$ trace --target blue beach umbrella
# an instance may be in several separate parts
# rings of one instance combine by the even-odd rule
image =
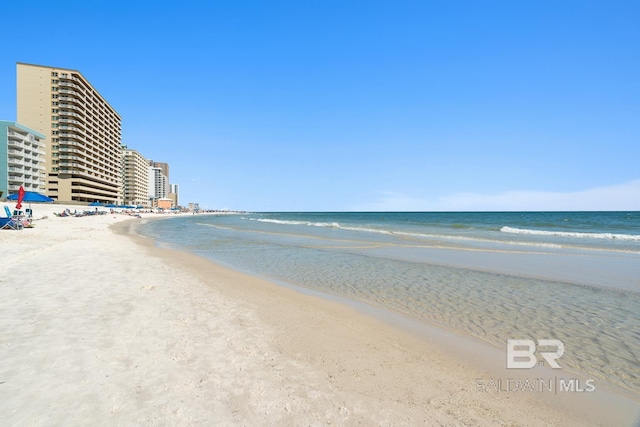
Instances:
[[[53,202],[54,199],[42,194],[35,192],[29,191],[25,191],[22,201],[27,202]],[[12,194],[7,197],[8,200],[18,200],[18,194]]]
[[[34,202],[46,203],[53,202],[54,199],[42,194],[36,192],[28,191],[24,191],[24,197],[22,198],[22,202],[29,202],[29,211],[31,211],[31,203]],[[7,196],[7,200],[18,200],[19,195],[17,193]]]
[[[95,201],[95,202],[90,203],[88,206],[96,207],[100,206],[98,207],[106,206],[103,203]]]

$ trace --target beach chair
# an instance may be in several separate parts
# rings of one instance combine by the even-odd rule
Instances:
[[[11,217],[7,218],[0,217],[0,229],[5,230],[22,230],[24,226],[23,226],[22,222],[16,220],[12,218]]]
[[[7,216],[12,218],[17,221],[24,222],[25,218],[24,211],[14,209],[13,213],[12,214],[9,208],[10,207],[4,206],[5,212]]]
[[[6,218],[0,218],[0,229],[9,229],[20,230],[24,228],[24,225],[20,217],[12,215],[11,211],[8,206],[4,206],[4,209],[7,216]]]

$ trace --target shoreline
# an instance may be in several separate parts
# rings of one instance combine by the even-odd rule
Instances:
[[[101,217],[71,218],[50,217],[36,222],[34,230],[0,232],[0,243],[13,249],[0,263],[4,271],[0,294],[3,303],[0,354],[4,362],[0,370],[0,419],[7,424],[55,424],[78,425],[104,419],[123,424],[233,424],[324,425],[328,424],[429,425],[632,425],[638,419],[626,399],[604,402],[601,393],[591,402],[569,398],[544,402],[536,396],[508,393],[482,393],[475,390],[477,379],[493,375],[479,360],[471,363],[442,344],[451,337],[418,336],[339,302],[304,294],[255,277],[221,267],[199,256],[157,246],[153,240],[131,234],[137,220],[109,214]],[[477,342],[468,342],[471,350],[479,349]],[[616,413],[602,416],[602,409]]]
[[[131,224],[126,233],[130,234],[140,243],[149,248],[158,256],[165,252],[174,259],[183,259],[183,266],[194,270],[211,270],[218,274],[223,271],[225,275],[233,276],[238,283],[243,280],[256,284],[250,290],[278,294],[279,298],[294,301],[300,300],[316,309],[340,311],[341,315],[353,321],[375,324],[374,329],[385,329],[385,334],[401,336],[408,346],[420,348],[422,352],[438,353],[438,358],[452,358],[458,367],[462,364],[468,364],[469,370],[482,373],[485,379],[506,378],[524,378],[523,374],[504,369],[505,352],[493,344],[474,336],[455,331],[445,326],[412,318],[402,313],[374,306],[364,302],[290,284],[257,277],[248,272],[238,271],[229,266],[218,264],[214,261],[189,252],[158,246],[153,239],[135,233],[135,227],[139,224]],[[600,380],[598,396],[583,396],[585,399],[570,395],[558,398],[558,395],[533,395],[531,400],[536,404],[548,405],[559,411],[568,410],[572,413],[580,413],[584,418],[580,423],[588,426],[588,420],[596,425],[606,425],[611,419],[600,418],[605,411],[617,410],[617,423],[633,422],[640,419],[640,411],[636,409],[637,397],[632,395],[626,390],[611,384],[603,384]],[[282,328],[286,321],[280,317],[281,313],[269,313],[265,315],[276,328]],[[557,373],[546,367],[540,377],[551,379]],[[246,299],[245,288],[238,293],[231,291],[232,298]],[[587,379],[564,369],[565,374],[583,381]]]
[[[630,362],[639,354],[633,328],[637,303],[637,293],[629,294],[629,300],[623,297],[627,290],[608,286],[604,283],[584,284],[585,280],[596,272],[626,279],[634,293],[638,276],[621,269],[618,256],[605,259],[582,258],[578,264],[568,262],[567,254],[514,254],[521,257],[521,264],[536,268],[537,276],[526,275],[519,269],[513,273],[504,271],[513,267],[513,254],[488,252],[494,262],[478,264],[475,255],[484,252],[461,250],[453,252],[437,247],[428,254],[419,245],[418,253],[406,258],[409,262],[400,266],[394,261],[404,259],[389,249],[392,265],[381,267],[375,261],[377,254],[386,259],[374,246],[366,252],[371,258],[351,258],[348,250],[342,259],[317,253],[329,263],[336,261],[336,271],[328,264],[314,262],[316,254],[303,244],[290,246],[300,248],[300,252],[291,250],[286,255],[276,243],[276,254],[262,253],[259,246],[254,252],[233,244],[236,234],[226,232],[226,226],[231,230],[244,228],[238,221],[212,218],[208,220],[174,220],[144,226],[151,238],[156,238],[161,246],[186,251],[192,246],[196,254],[203,256],[228,268],[263,278],[286,288],[340,302],[387,321],[393,320],[405,330],[409,322],[404,316],[416,320],[409,329],[423,329],[425,324],[449,331],[466,339],[470,336],[501,350],[501,354],[494,356],[502,368],[506,359],[506,338],[560,338],[566,346],[561,372],[593,379],[619,393],[638,400],[637,367]],[[193,237],[194,226],[221,226],[221,236],[206,233],[206,228]],[[222,238],[222,252],[208,252],[207,243],[209,238],[215,242]],[[420,280],[443,281],[443,286],[421,287]],[[423,275],[412,274],[415,265],[426,266]],[[623,260],[627,270],[639,268],[629,259]],[[231,242],[232,255],[236,249],[239,257],[227,254],[225,242]],[[183,227],[190,227],[188,242],[181,237]],[[568,273],[577,276],[576,282],[561,280]],[[456,290],[458,282],[465,285],[459,295]],[[538,374],[538,368],[528,371],[530,375]],[[602,318],[603,322],[591,322],[595,318]],[[470,298],[458,298],[463,292]],[[243,243],[244,237],[241,232],[238,238]],[[396,281],[394,277],[404,277],[403,281]],[[468,314],[459,317],[460,310]]]

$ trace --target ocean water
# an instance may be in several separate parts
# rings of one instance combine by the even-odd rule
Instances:
[[[138,232],[176,249],[193,252],[227,266],[275,281],[357,301],[477,337],[504,349],[507,339],[559,339],[565,344],[562,367],[587,377],[605,380],[640,398],[640,212],[511,212],[507,213],[266,213],[181,216],[143,224]]]

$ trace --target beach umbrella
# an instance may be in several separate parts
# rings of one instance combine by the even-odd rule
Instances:
[[[100,202],[95,201],[91,203],[87,206],[92,206],[92,207],[94,206],[96,207],[101,206],[99,207],[105,206],[104,204]]]
[[[16,206],[17,211],[22,207],[22,202],[29,202],[29,209],[31,209],[31,202],[52,202],[55,200],[45,195],[35,192],[30,191],[26,191],[21,187],[17,194],[12,194],[7,197],[8,200],[18,200],[18,204]]]
[[[21,203],[22,202],[52,202],[55,200],[44,195],[36,192],[22,190],[23,194],[22,198],[20,198],[20,194],[12,194],[7,197],[8,200],[17,200]]]

